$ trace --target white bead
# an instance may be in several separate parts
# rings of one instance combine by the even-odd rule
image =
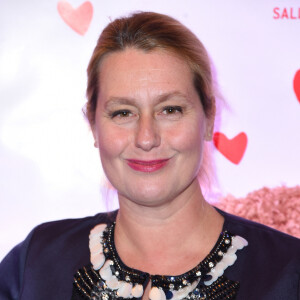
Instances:
[[[229,250],[223,257],[221,261],[218,264],[217,262],[216,266],[207,274],[212,276],[212,279],[208,281],[204,282],[206,286],[210,285],[215,281],[221,276],[223,275],[225,269],[229,266],[233,265],[237,258],[236,253],[228,254]]]
[[[173,295],[172,300],[178,300],[183,299],[183,295],[182,297],[183,294],[181,290],[175,291],[176,290],[172,291]]]
[[[93,256],[93,254],[103,253],[103,248],[101,244],[99,242],[98,244],[92,245],[90,245],[90,252]]]
[[[95,234],[99,236],[100,234],[101,236],[103,232],[107,226],[107,224],[100,224],[96,226],[90,231],[90,235],[94,235]]]
[[[181,299],[181,297],[180,299],[178,295],[177,297],[177,291],[172,291],[173,294],[172,299],[173,300],[177,300]]]
[[[131,292],[133,297],[138,298],[140,298],[143,294],[143,286],[139,284],[137,284],[132,288],[132,292]]]
[[[237,247],[233,245],[231,246],[230,246],[226,254],[229,255],[235,254],[237,250]]]
[[[200,280],[195,280],[191,285],[191,290],[194,290],[198,284]]]
[[[227,266],[222,262],[219,262],[214,269],[215,274],[219,277],[223,275],[224,271],[225,270]]]
[[[149,299],[152,300],[162,300],[161,297],[161,293],[159,289],[160,288],[154,287],[152,287],[149,294]]]
[[[112,261],[111,260],[107,260],[104,264],[102,268],[103,269],[110,269],[110,267],[112,263]]]
[[[119,288],[117,292],[117,293],[119,297],[128,298],[130,296],[132,289],[132,285],[131,283],[127,283],[127,282],[122,281],[120,282],[119,283]]]
[[[89,240],[89,247],[93,246],[97,244],[100,244],[102,246],[100,237],[95,237],[97,238],[93,238]]]
[[[216,281],[217,278],[212,277],[214,278],[210,279],[212,280],[206,281],[203,283],[207,286],[211,285],[214,281]]]
[[[222,262],[223,262],[228,266],[226,267],[233,265],[237,258],[236,254],[226,255],[228,254],[224,255]]]
[[[93,267],[95,270],[99,270],[103,265],[105,261],[105,255],[104,257],[103,253],[99,253],[97,254],[91,255],[91,262],[93,266]]]
[[[101,238],[96,238],[98,239],[93,239],[89,241],[89,246],[90,248],[96,245],[100,245],[99,244],[102,246],[100,239]]]
[[[182,298],[186,297],[188,293],[188,287],[186,287],[182,288],[182,289],[178,291],[178,295]]]
[[[161,298],[159,299],[163,300],[166,300],[166,296],[163,290],[161,289],[159,289],[161,294]]]
[[[89,245],[97,243],[101,243],[101,237],[97,236],[90,236],[89,241]]]
[[[91,234],[90,233],[89,238],[90,241],[96,239],[98,240],[102,238],[99,234]]]
[[[233,239],[233,243],[237,248],[239,250],[243,248],[248,245],[248,241],[242,237],[240,236],[235,236]]]
[[[108,279],[106,281],[107,286],[111,289],[115,290],[119,288],[120,286],[119,282],[116,276],[112,275],[114,276],[112,276]]]
[[[105,267],[107,261],[101,269],[99,273],[102,278],[102,279],[107,280],[111,278],[112,274],[110,267],[109,268]]]

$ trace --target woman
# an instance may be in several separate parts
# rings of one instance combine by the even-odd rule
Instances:
[[[0,292],[1,299],[127,299],[131,298],[156,300],[179,299],[299,299],[299,240],[258,224],[229,215],[212,207],[204,200],[198,178],[205,174],[205,143],[212,139],[215,110],[215,102],[209,61],[204,47],[190,31],[177,21],[167,16],[155,13],[138,13],[129,17],[115,20],[105,28],[99,39],[88,68],[87,106],[86,111],[100,155],[103,168],[111,184],[117,189],[120,207],[118,211],[78,220],[65,220],[43,224],[34,229],[25,241],[12,250],[2,263],[0,270],[1,277]]]

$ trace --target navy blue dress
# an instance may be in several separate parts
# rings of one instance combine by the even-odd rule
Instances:
[[[88,242],[90,230],[99,223],[110,223],[115,220],[116,212],[110,213],[101,213],[94,216],[81,219],[69,219],[41,224],[32,231],[25,240],[14,248],[3,260],[0,265],[0,300],[47,300],[68,300],[72,297],[74,274],[78,269],[90,264],[90,258]],[[225,218],[224,229],[247,240],[249,245],[237,253],[237,260],[234,265],[226,269],[224,275],[230,280],[239,282],[239,288],[236,299],[255,300],[261,299],[266,300],[300,300],[300,240],[265,226],[219,211]]]

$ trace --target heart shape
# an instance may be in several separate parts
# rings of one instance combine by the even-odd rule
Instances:
[[[88,1],[85,2],[75,9],[66,1],[59,1],[57,5],[57,8],[60,15],[67,25],[68,25],[76,32],[81,35],[84,35],[87,31],[91,22],[93,14],[93,8],[92,4]]]
[[[239,164],[245,152],[247,145],[247,137],[246,133],[242,132],[238,134],[238,135],[231,139],[228,139],[225,134],[224,134],[220,132],[215,132],[213,137],[213,141],[215,146],[218,150],[221,153],[229,160],[233,163],[235,164]]]
[[[296,73],[294,77],[293,84],[294,91],[299,102],[300,102],[300,68]]]

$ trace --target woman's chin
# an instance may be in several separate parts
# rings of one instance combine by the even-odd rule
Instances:
[[[134,205],[142,206],[147,207],[157,207],[164,206],[170,202],[174,201],[176,197],[176,189],[170,189],[166,186],[158,185],[160,186],[149,186],[145,187],[137,185],[138,189],[132,189],[123,194],[119,194],[120,207],[123,201],[130,202]]]

